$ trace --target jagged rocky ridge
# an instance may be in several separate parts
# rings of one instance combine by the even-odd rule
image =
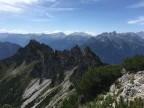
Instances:
[[[111,64],[121,64],[125,58],[135,56],[133,55],[140,54],[144,54],[144,41],[138,34],[132,33],[118,33],[114,32],[106,33],[108,32],[104,33],[103,33],[95,37],[93,37],[89,40],[85,44],[84,46],[88,46],[100,57],[102,61]]]
[[[99,57],[94,54],[89,47],[87,47],[83,50],[82,50],[77,46],[74,47],[70,50],[59,51],[55,51],[47,45],[43,44],[41,44],[35,40],[31,40],[29,44],[26,47],[19,49],[17,53],[11,57],[4,60],[0,61],[0,102],[2,105],[5,104],[9,104],[15,107],[28,108],[43,108],[52,106],[53,107],[59,105],[65,97],[70,93],[67,92],[71,92],[70,88],[69,88],[72,84],[70,81],[70,76],[71,78],[72,74],[76,77],[74,78],[80,78],[88,67],[89,65],[93,65],[98,66],[104,64],[100,61]]]

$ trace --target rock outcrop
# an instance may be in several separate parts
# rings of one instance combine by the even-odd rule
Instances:
[[[124,98],[125,99],[132,100],[136,98],[144,98],[144,71],[140,71],[134,74],[135,73],[128,73],[124,74],[121,78],[118,79],[116,83],[111,86],[110,91],[109,93],[113,95],[116,95],[118,97],[123,96]]]

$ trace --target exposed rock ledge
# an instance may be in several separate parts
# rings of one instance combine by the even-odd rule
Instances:
[[[111,95],[115,95],[119,97],[122,96],[126,99],[131,100],[133,100],[135,98],[140,98],[138,97],[144,98],[144,71],[140,71],[138,72],[134,74],[135,73],[131,73],[127,74],[129,73],[124,74],[121,78],[118,79],[116,83],[112,85],[110,89],[110,93]]]
[[[63,82],[59,85],[52,88],[49,87],[51,82],[51,80],[49,79],[44,79],[42,83],[38,83],[40,82],[40,79],[35,79],[31,81],[31,82],[25,90],[25,92],[23,94],[23,100],[25,100],[21,106],[21,108],[26,108],[28,104],[34,103],[32,107],[31,105],[31,108],[35,108],[41,104],[41,102],[43,102],[46,98],[47,97],[51,95],[54,91],[58,90],[58,91],[55,95],[51,97],[50,101],[44,106],[44,108],[48,108],[59,107],[63,100],[72,92],[73,92],[73,90],[69,90],[69,89],[72,84],[72,82],[70,82],[70,77],[73,73],[76,68],[77,70],[77,65],[76,67],[69,71],[65,72],[65,77]]]

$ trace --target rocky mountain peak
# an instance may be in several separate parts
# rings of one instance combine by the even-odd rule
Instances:
[[[41,44],[34,39],[31,39],[28,45],[36,45],[36,44],[40,45]]]
[[[141,32],[136,33],[137,35],[144,39],[144,31],[139,31]]]
[[[42,43],[42,44],[35,40],[35,39],[31,39],[33,40],[30,40],[29,44],[25,47],[23,48],[25,49],[29,49],[33,51],[39,50],[40,51],[45,51],[43,52],[48,51],[53,51],[53,49],[49,46]]]
[[[49,55],[54,55],[54,52],[52,48],[47,45],[43,44],[41,44],[35,40],[33,39],[31,40],[30,40],[29,44],[24,47],[25,48],[20,48],[16,54],[15,53],[14,57],[10,57],[12,58],[16,61],[19,61],[21,64],[23,61],[27,61],[25,62],[29,63],[35,60],[40,60],[43,56],[47,55],[51,56]],[[19,59],[21,60],[16,60]]]
[[[77,45],[75,46],[71,49],[71,54],[74,55],[80,55],[82,53],[81,48]]]

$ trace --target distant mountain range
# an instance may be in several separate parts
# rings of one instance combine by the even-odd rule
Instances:
[[[81,32],[77,32],[67,35],[61,32],[60,33],[46,34],[16,34],[4,33],[0,33],[0,41],[3,42],[7,41],[10,42],[15,43],[24,47],[24,46],[28,44],[31,39],[34,39],[41,43],[44,43],[50,46],[54,49],[59,50],[69,49],[76,45],[82,45],[89,40],[92,36],[86,33]]]
[[[140,32],[138,32],[137,35],[138,35],[142,38],[144,39],[144,32],[142,31]]]
[[[8,42],[0,42],[0,60],[7,58],[13,55],[17,52],[20,47],[19,45]]]
[[[134,33],[120,33],[112,32],[110,33],[103,33],[95,37],[94,37],[87,41],[84,46],[88,46],[91,47],[94,52],[101,58],[101,60],[107,63],[114,64],[118,64],[122,63],[122,62],[126,57],[130,57],[136,54],[144,54],[144,39],[141,38],[141,37]]]
[[[136,54],[144,54],[144,32],[140,31],[142,32],[135,33],[131,32],[127,33],[119,33],[113,32],[107,33],[103,33],[96,36],[93,36],[89,34],[81,32],[77,32],[67,35],[61,32],[60,33],[46,34],[18,34],[4,33],[0,33],[0,41],[3,42],[9,42],[17,44],[23,46],[23,47],[27,45],[31,39],[34,39],[41,43],[43,43],[50,46],[51,47],[56,50],[59,50],[70,49],[76,45],[78,45],[83,48],[83,47],[87,46],[91,47],[94,52],[100,57],[102,61],[107,63],[114,64],[118,64],[122,63],[123,59],[127,58],[125,57],[130,57]]]

